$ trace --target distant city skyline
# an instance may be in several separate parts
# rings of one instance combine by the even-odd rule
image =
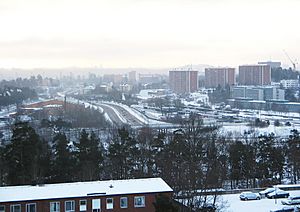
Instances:
[[[58,1],[48,0],[29,0],[25,1],[11,0],[1,0],[0,5],[0,22],[1,26],[0,43],[0,68],[53,68],[76,67],[135,68],[169,68],[181,66],[188,64],[207,64],[218,67],[235,67],[245,64],[255,64],[259,61],[280,61],[284,67],[292,67],[291,63],[283,51],[284,49],[293,60],[300,59],[300,50],[298,46],[300,42],[300,34],[298,21],[300,17],[298,10],[300,6],[300,1],[294,0],[267,0],[263,1],[255,0],[138,0],[62,0]]]

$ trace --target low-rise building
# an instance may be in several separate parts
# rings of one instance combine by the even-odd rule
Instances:
[[[285,98],[285,91],[282,89],[272,86],[265,86],[267,87],[263,87],[264,95],[264,100],[284,100]]]
[[[281,86],[286,89],[297,88],[299,87],[299,80],[281,80],[280,83]]]
[[[34,212],[74,212],[81,211],[104,212],[104,211],[117,212],[121,211],[124,212],[154,212],[155,210],[153,203],[156,195],[163,194],[171,196],[173,191],[161,178],[150,178],[146,179],[116,180],[85,182],[67,183],[49,184],[33,186],[14,186],[0,187],[0,212],[19,212],[23,211]]]
[[[254,87],[252,88],[247,88],[245,94],[245,98],[261,101],[264,100],[264,91],[263,89],[259,89],[259,88]]]
[[[284,90],[274,86],[234,86],[236,87],[232,87],[232,91],[231,95],[233,99],[245,99],[262,101],[265,100],[284,100],[285,95],[285,91]]]

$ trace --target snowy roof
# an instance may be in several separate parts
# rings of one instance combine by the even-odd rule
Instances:
[[[163,192],[172,192],[173,190],[160,178],[147,178],[145,179],[115,180],[103,181],[82,182],[70,183],[47,184],[40,186],[14,186],[0,187],[0,202],[26,201],[31,200],[39,200],[46,199],[84,197],[91,196],[123,195],[128,194],[150,193]]]
[[[287,102],[284,104],[289,105],[300,105],[300,103],[298,102]]]
[[[252,100],[248,102],[255,103],[266,103],[266,101],[258,100]]]
[[[45,105],[44,108],[58,108],[63,106],[58,104],[53,104],[51,105]]]

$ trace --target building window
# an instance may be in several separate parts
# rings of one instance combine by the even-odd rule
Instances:
[[[0,212],[5,212],[5,205],[0,205]]]
[[[36,212],[36,204],[34,203],[29,203],[31,204],[26,204],[26,212]]]
[[[121,197],[120,200],[120,208],[127,208],[128,206],[128,198],[126,197]]]
[[[74,212],[75,210],[75,201],[65,201],[65,212]]]
[[[21,212],[21,205],[19,204],[17,205],[11,205],[10,208],[10,212]]]
[[[113,209],[113,198],[107,198],[106,201],[106,209]]]
[[[87,209],[87,201],[85,200],[80,200],[79,204],[80,202],[80,211],[86,211]]]
[[[100,212],[101,210],[101,200],[99,199],[93,199],[92,202],[92,212]]]
[[[59,212],[60,210],[60,203],[58,202],[50,202],[50,212]]]
[[[134,197],[134,207],[145,207],[145,196],[136,196],[138,197]]]

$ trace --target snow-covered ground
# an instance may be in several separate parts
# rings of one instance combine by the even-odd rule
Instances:
[[[228,207],[225,211],[230,212],[269,212],[270,210],[279,209],[283,207],[285,206],[281,204],[281,200],[285,200],[283,199],[276,199],[278,200],[264,198],[264,199],[259,200],[245,201],[241,201],[239,198],[239,194],[232,194],[228,195],[223,195],[221,199],[225,202]],[[299,196],[300,194],[300,190],[295,190],[297,191],[287,191],[293,196]]]
[[[162,97],[166,95],[167,91],[164,89],[143,89],[145,90],[141,90],[140,92],[137,96],[137,98],[144,100],[152,98]]]
[[[244,123],[226,123],[226,125],[222,126],[219,130],[220,134],[225,135],[229,133],[231,133],[236,136],[240,136],[244,135],[245,132],[252,132],[251,134],[256,136],[263,135],[267,135],[273,132],[275,136],[286,137],[287,137],[291,134],[291,130],[295,129],[299,129],[300,126],[296,125],[292,126],[279,126],[277,127],[273,125],[269,125],[268,127],[259,128],[259,127],[254,128],[250,126],[248,126]]]
[[[189,105],[193,106],[197,107],[197,106],[199,107],[203,105],[203,104],[205,105],[209,105],[209,98],[207,94],[200,93],[198,92],[194,92],[196,93],[192,93],[189,95],[189,99],[188,101],[186,100],[182,100],[182,103],[186,106],[191,106]]]

